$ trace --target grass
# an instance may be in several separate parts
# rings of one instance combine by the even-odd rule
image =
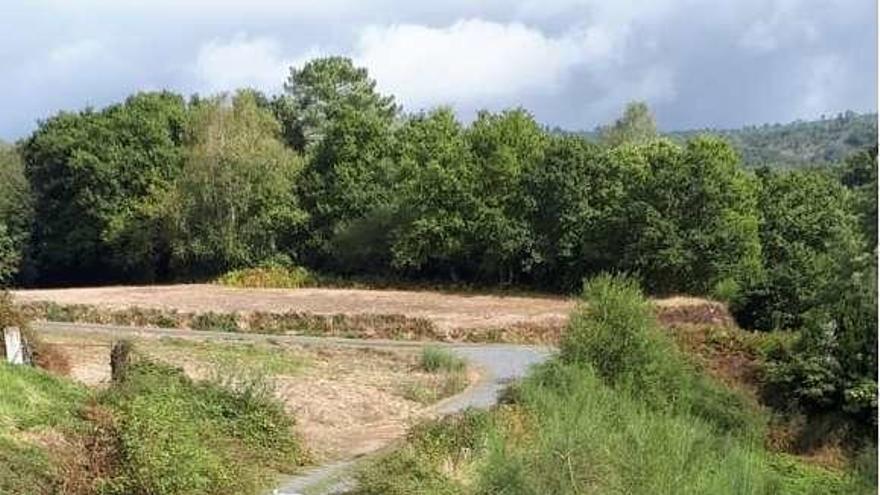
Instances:
[[[404,398],[424,405],[428,405],[450,396],[457,394],[466,388],[469,382],[467,375],[466,361],[450,351],[436,346],[427,346],[422,349],[418,364],[418,370],[430,374],[428,377],[416,379],[402,384],[400,388],[400,395]]]
[[[766,451],[762,439],[767,416],[752,402],[701,373],[658,328],[647,302],[631,280],[604,276],[585,286],[584,303],[576,312],[566,332],[559,357],[534,370],[527,379],[507,392],[506,404],[486,413],[471,412],[416,429],[402,448],[368,465],[359,473],[360,494],[544,494],[621,493],[634,494],[674,493],[679,494],[839,494],[876,492],[876,483],[850,473],[833,471],[806,464],[793,457]]]
[[[13,366],[2,362],[0,366],[0,493],[16,494],[21,493],[53,493],[59,486],[59,473],[47,448],[36,441],[39,437],[61,431],[73,431],[83,428],[84,422],[76,413],[84,404],[89,395],[87,389],[37,369],[25,366]]]
[[[148,361],[140,361],[131,365],[124,380],[102,395],[99,401],[115,412],[121,467],[108,483],[110,494],[145,493],[160,494],[205,493],[259,493],[271,484],[276,471],[290,471],[304,459],[304,454],[292,430],[293,422],[267,388],[256,381],[240,381],[233,383],[192,382],[178,369]]]
[[[23,366],[14,366],[2,362],[0,366],[0,431],[24,431],[61,426],[75,416],[75,412],[80,408],[88,396],[88,390],[74,383],[52,375],[39,369]]]
[[[222,381],[191,381],[181,370],[141,358],[128,367],[123,380],[98,393],[35,368],[0,364],[0,493],[25,493],[34,494],[67,493],[108,495],[142,493],[169,495],[197,493],[214,494],[259,494],[271,485],[278,472],[290,472],[308,458],[293,431],[293,421],[273,396],[271,387],[260,376],[226,375]]]
[[[425,405],[429,405],[435,403],[444,398],[455,395],[464,390],[468,385],[468,380],[466,375],[462,372],[458,373],[444,373],[435,379],[421,380],[417,380],[401,385],[400,394],[403,398]]]
[[[256,370],[267,375],[290,375],[298,373],[307,365],[307,361],[299,354],[283,347],[271,344],[241,343],[232,343],[226,342],[220,343],[171,338],[161,338],[160,343],[160,348],[165,348],[175,353],[188,355],[213,364],[222,369],[245,369]]]
[[[464,360],[456,355],[451,351],[434,346],[428,346],[422,349],[420,360],[420,368],[424,371],[431,373],[441,372],[454,373],[461,372],[466,368],[466,364]]]

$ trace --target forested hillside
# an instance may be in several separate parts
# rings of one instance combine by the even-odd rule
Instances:
[[[768,167],[792,169],[839,163],[852,154],[877,145],[877,113],[861,114],[848,111],[832,117],[824,117],[820,120],[769,124],[731,129],[708,128],[664,133],[676,142],[681,143],[704,133],[722,137],[739,153],[742,165],[748,168]],[[573,133],[593,141],[608,141],[607,128],[600,128],[594,131],[584,131]],[[553,132],[557,134],[572,134],[556,127]]]
[[[709,129],[671,133],[673,137],[684,139],[705,132],[725,137],[741,155],[744,165],[750,167],[768,166],[775,167],[794,168],[841,161],[854,152],[875,146],[877,142],[877,114],[858,114],[851,111],[814,121],[797,121],[785,124],[769,124],[727,130]]]

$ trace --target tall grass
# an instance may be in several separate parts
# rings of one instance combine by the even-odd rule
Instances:
[[[464,371],[466,365],[465,361],[451,351],[434,346],[428,346],[422,349],[420,360],[420,366],[422,370],[430,373],[439,372],[445,372],[452,373]]]
[[[1,362],[0,367],[0,494],[51,493],[58,488],[58,473],[46,448],[33,440],[42,436],[57,437],[58,432],[84,427],[84,421],[78,417],[77,412],[84,404],[89,394],[85,388],[52,375],[42,370],[20,365],[14,366]]]

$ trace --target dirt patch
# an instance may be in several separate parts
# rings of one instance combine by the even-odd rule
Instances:
[[[719,326],[734,326],[734,321],[726,305],[722,303],[703,299],[675,297],[670,299],[656,300],[655,304],[658,320],[664,325],[693,324]]]
[[[756,336],[734,326],[676,323],[667,328],[681,348],[707,372],[730,387],[745,391],[757,401],[760,390],[759,376],[760,370],[760,360],[757,349]]]

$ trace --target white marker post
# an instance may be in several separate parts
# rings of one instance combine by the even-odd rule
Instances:
[[[21,334],[18,328],[12,327],[8,327],[3,330],[6,358],[7,362],[14,364],[24,364],[24,351]]]

